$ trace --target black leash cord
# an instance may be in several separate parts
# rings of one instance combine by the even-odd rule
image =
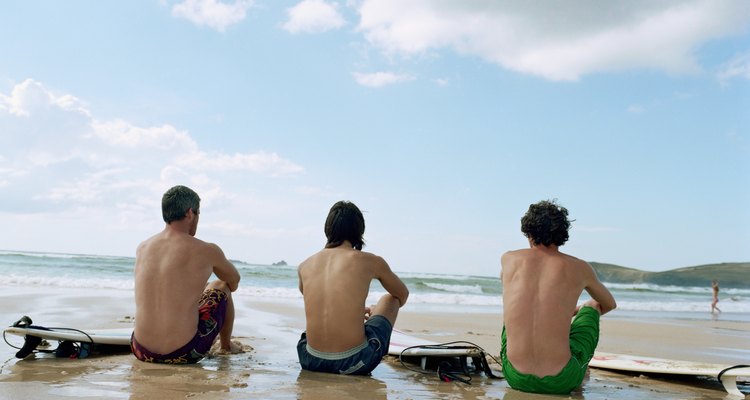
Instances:
[[[58,330],[71,331],[75,332],[80,333],[86,336],[91,344],[95,344],[93,340],[89,334],[81,330],[73,328],[59,327],[51,327],[47,328],[45,329],[54,330]],[[10,343],[6,337],[6,333],[7,332],[3,331],[3,338],[6,344],[13,348],[20,350],[21,348],[14,345]],[[54,352],[54,350],[35,350],[46,353],[50,353]],[[58,340],[59,343],[66,340]],[[31,328],[31,326],[28,327]]]
[[[474,349],[479,351],[482,357],[488,356],[499,365],[502,365],[495,357],[487,352],[481,347],[474,343],[466,341],[452,341],[454,342],[449,342],[432,345],[418,345],[405,348],[399,355],[399,361],[403,367],[411,371],[426,374],[432,374],[432,372],[420,369],[417,369],[406,365],[402,357],[404,352],[411,349]],[[470,384],[471,378],[469,375],[467,381],[456,376],[450,376],[453,378],[468,384]],[[484,371],[491,377],[496,378],[490,371]],[[438,375],[440,376],[441,372],[439,367]],[[453,373],[446,374],[443,375],[454,375]],[[454,346],[459,344],[464,346]],[[486,359],[482,361],[486,363]]]
[[[743,368],[748,367],[750,367],[750,365],[737,365],[733,366],[726,368],[719,372],[718,376],[717,374],[717,378],[720,382],[722,377],[726,372],[727,372],[733,369]]]

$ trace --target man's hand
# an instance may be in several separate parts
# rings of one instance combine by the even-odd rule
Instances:
[[[367,320],[368,320],[371,315],[371,307],[364,306],[364,319]]]
[[[600,305],[596,300],[590,299],[576,308],[575,312],[573,316],[577,315],[581,308],[585,306],[591,307],[595,309],[600,314],[602,314],[601,306]]]

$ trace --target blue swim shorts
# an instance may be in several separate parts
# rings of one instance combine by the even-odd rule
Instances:
[[[297,346],[299,360],[302,368],[306,370],[340,374],[367,375],[379,364],[383,356],[387,354],[393,327],[386,317],[380,315],[376,315],[369,318],[364,324],[366,339],[362,344],[346,351],[333,353],[318,351],[309,346],[307,342],[306,333],[303,332]]]

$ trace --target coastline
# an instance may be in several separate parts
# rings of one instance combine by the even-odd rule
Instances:
[[[561,397],[527,394],[510,389],[505,381],[475,375],[471,385],[439,381],[434,374],[424,375],[404,369],[395,358],[388,358],[368,377],[346,377],[301,371],[298,364],[295,345],[304,327],[304,312],[300,301],[238,296],[234,298],[236,306],[235,339],[253,348],[251,352],[229,356],[214,356],[192,366],[173,366],[141,363],[129,354],[95,356],[81,360],[59,359],[46,355],[24,360],[14,359],[15,350],[5,344],[0,344],[2,399],[76,397],[146,399],[211,398],[392,399],[462,398],[473,399],[536,399]],[[599,351],[728,364],[748,363],[750,350],[747,342],[750,323],[741,321],[674,319],[655,318],[647,320],[618,317],[616,310],[602,318]],[[95,289],[89,290],[36,287],[2,287],[0,321],[5,327],[24,315],[29,315],[38,325],[74,327],[84,329],[119,328],[133,326],[127,317],[133,316],[132,291]],[[591,369],[581,392],[573,392],[571,398],[612,399],[650,398],[665,399],[722,399],[726,394],[717,382],[707,379],[670,381],[659,378],[630,375]],[[439,342],[464,340],[476,343],[496,357],[499,352],[500,313],[460,312],[453,308],[439,313],[406,305],[395,327],[415,336]]]

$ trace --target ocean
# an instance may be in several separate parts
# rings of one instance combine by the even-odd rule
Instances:
[[[96,288],[129,291],[133,290],[133,274],[134,258],[130,257],[83,255],[10,251],[0,251],[0,287],[69,288],[73,289]],[[466,312],[502,312],[502,288],[498,277],[397,272],[410,290],[409,306],[438,311],[442,309]],[[673,318],[702,319],[718,318],[710,314],[711,287],[688,287],[672,285],[605,283],[617,300],[618,309],[607,316],[643,318],[666,316]],[[302,297],[298,289],[296,267],[254,264],[233,260],[243,279],[235,296],[248,296],[301,302]],[[750,321],[750,289],[721,289],[719,307],[723,312],[719,317],[723,320]],[[384,291],[377,281],[372,284],[369,301],[375,302]],[[588,298],[584,291],[581,302]]]

